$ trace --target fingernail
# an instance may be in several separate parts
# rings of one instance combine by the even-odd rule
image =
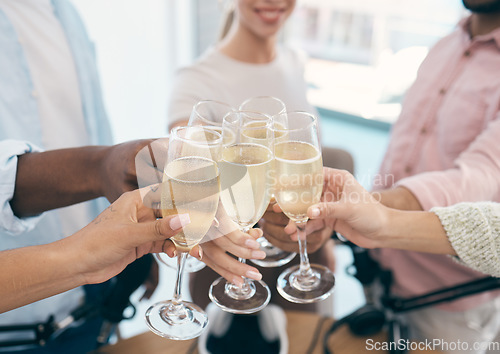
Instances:
[[[251,256],[252,259],[264,259],[266,257],[266,253],[263,251],[252,251]]]
[[[186,214],[179,214],[175,216],[171,219],[169,224],[171,229],[174,230],[176,230],[185,226],[189,224],[191,221],[188,213],[184,213]]]
[[[249,234],[255,240],[261,237],[262,237],[263,233],[261,229],[255,228],[253,228],[248,232],[248,236]]]
[[[247,278],[250,278],[256,280],[260,280],[262,279],[262,275],[258,272],[254,271],[247,271],[245,275],[246,275]]]
[[[173,252],[173,258],[176,257],[177,257],[177,252],[176,248]]]
[[[314,208],[312,208],[311,213],[311,217],[318,217],[320,214],[320,209],[316,207]]]
[[[255,240],[251,239],[247,239],[245,242],[245,246],[247,246],[249,248],[258,250],[259,248],[260,250],[260,244]]]
[[[198,259],[201,260],[202,260],[203,254],[202,248],[200,247],[198,247]]]

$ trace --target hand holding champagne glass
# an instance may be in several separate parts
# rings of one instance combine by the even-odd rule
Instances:
[[[300,265],[288,268],[278,277],[277,289],[284,298],[290,301],[300,303],[312,303],[327,298],[333,290],[335,281],[334,276],[328,268],[317,264],[310,264],[308,259],[305,227],[308,219],[307,214],[308,207],[319,202],[321,196],[323,184],[323,171],[322,160],[317,128],[317,120],[314,115],[304,112],[287,112],[288,128],[282,130],[275,126],[275,130],[287,138],[275,144],[275,162],[276,176],[275,193],[278,204],[282,210],[297,226],[297,230],[300,254]]]
[[[195,304],[183,301],[181,297],[181,288],[182,272],[189,250],[199,243],[212,225],[218,207],[220,190],[219,173],[216,161],[220,153],[222,138],[217,132],[203,127],[177,127],[172,130],[169,141],[168,155],[162,183],[161,207],[163,216],[178,214],[189,214],[191,223],[183,228],[181,232],[171,239],[176,246],[178,262],[174,296],[172,300],[164,301],[152,305],[146,312],[146,322],[150,329],[158,335],[172,339],[183,340],[198,337],[209,322],[206,313]]]
[[[221,162],[219,164],[221,180],[221,202],[228,216],[246,233],[258,222],[264,213],[270,201],[271,173],[274,158],[272,150],[273,145],[272,120],[267,116],[257,112],[239,111],[230,113],[224,117],[222,128],[223,132],[223,139],[229,135],[234,138],[234,143],[223,145]],[[268,286],[262,281],[255,281],[245,278],[241,288],[233,284],[226,282],[224,278],[219,278],[212,283],[209,293],[210,299],[225,311],[243,314],[257,312],[266,306],[270,299],[270,292]],[[239,258],[240,262],[244,263],[245,259]]]

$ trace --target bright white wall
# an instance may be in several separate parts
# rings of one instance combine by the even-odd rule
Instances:
[[[90,37],[95,41],[98,64],[106,107],[113,127],[116,143],[132,139],[158,137],[166,135],[166,112],[169,84],[172,80],[173,73],[178,64],[185,62],[190,52],[190,33],[180,29],[179,24],[183,18],[190,18],[185,6],[190,1],[158,0],[72,0],[85,21]]]

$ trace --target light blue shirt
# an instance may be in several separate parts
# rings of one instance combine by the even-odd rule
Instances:
[[[17,156],[28,152],[43,150],[41,125],[38,113],[36,98],[32,96],[33,84],[27,61],[14,28],[5,14],[0,9],[0,195],[0,250],[9,249],[52,242],[68,235],[62,235],[60,224],[57,213],[48,212],[36,217],[28,218],[18,218],[13,214],[9,203],[14,191],[17,163]],[[94,45],[89,39],[81,19],[72,5],[64,0],[52,0],[55,14],[60,22],[68,41],[74,61],[78,77],[84,117],[90,142],[96,145],[108,145],[112,143],[111,130],[104,108],[95,59]],[[60,319],[76,307],[83,293],[81,289],[76,289],[0,315],[0,324],[31,323],[39,321],[46,321],[49,315],[54,314]],[[92,213],[94,218],[108,203],[101,198],[92,202]]]

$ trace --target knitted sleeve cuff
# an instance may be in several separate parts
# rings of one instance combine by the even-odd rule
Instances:
[[[491,202],[483,202],[479,203],[462,203],[447,207],[435,207],[430,210],[436,214],[440,220],[451,244],[457,254],[460,261],[465,265],[477,271],[495,276],[500,278],[500,204]]]

